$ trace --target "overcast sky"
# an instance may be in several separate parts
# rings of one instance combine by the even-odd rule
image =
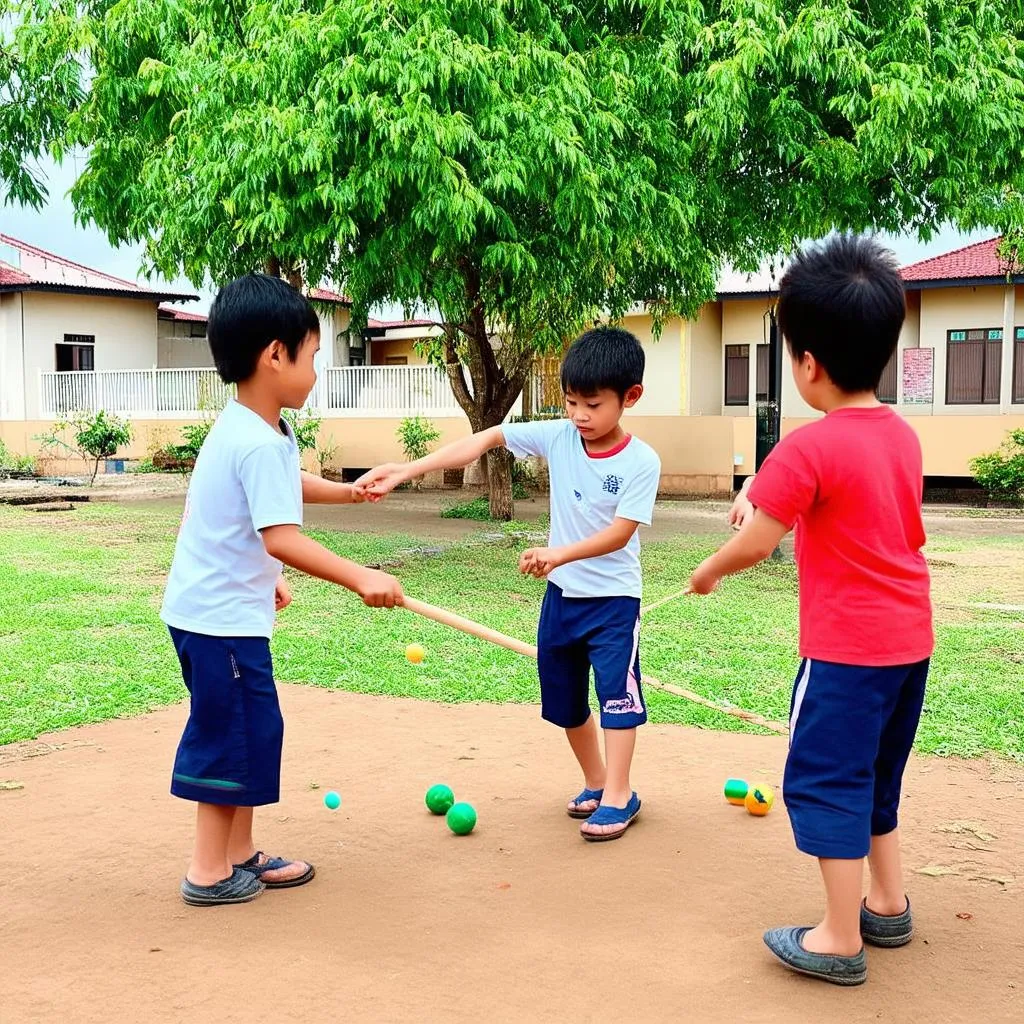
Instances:
[[[0,207],[0,231],[69,259],[129,280],[138,280],[142,246],[112,248],[103,233],[93,226],[83,227],[76,225],[71,202],[67,195],[77,175],[75,162],[69,159],[63,166],[45,165],[50,195],[49,204],[40,212],[16,207]],[[953,231],[943,232],[926,245],[909,238],[897,238],[889,240],[902,262],[907,263],[992,236],[995,232],[986,230],[965,236]],[[199,302],[182,307],[206,311],[212,298],[210,293],[204,291]],[[196,289],[183,279],[169,284],[185,293],[195,293]],[[377,311],[377,315],[398,318],[402,311],[396,307]]]

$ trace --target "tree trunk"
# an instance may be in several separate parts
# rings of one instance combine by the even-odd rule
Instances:
[[[487,459],[490,513],[493,520],[508,521],[514,519],[514,505],[512,487],[512,468],[514,460],[511,452],[504,448],[498,448],[488,453]]]

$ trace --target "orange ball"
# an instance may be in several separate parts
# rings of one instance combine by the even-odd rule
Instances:
[[[774,792],[771,787],[763,785],[750,787],[743,803],[750,814],[756,816],[765,816],[771,811],[774,801]]]
[[[408,644],[406,651],[406,656],[408,661],[413,664],[419,664],[425,659],[425,649],[418,643]]]

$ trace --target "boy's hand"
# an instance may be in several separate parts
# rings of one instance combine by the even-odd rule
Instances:
[[[721,576],[715,573],[709,566],[709,562],[705,561],[696,569],[691,578],[687,592],[696,595],[709,595],[717,588],[721,580]]]
[[[522,573],[531,575],[538,579],[543,579],[554,569],[562,563],[559,549],[550,547],[541,547],[526,549],[521,555],[519,563],[519,568]]]
[[[744,526],[753,518],[754,512],[754,507],[746,495],[746,493],[741,491],[737,496],[732,505],[729,512],[728,519],[729,524],[733,529],[738,530]]]
[[[379,501],[406,479],[407,464],[388,463],[372,469],[359,478],[353,485],[355,492],[363,495],[365,499],[374,502]]]
[[[288,606],[292,601],[292,595],[289,587],[283,576],[279,576],[275,586],[275,612],[279,612]]]
[[[367,606],[392,608],[402,604],[404,594],[400,583],[398,579],[386,573],[371,569],[365,569],[364,574],[359,577],[354,588],[356,592]]]

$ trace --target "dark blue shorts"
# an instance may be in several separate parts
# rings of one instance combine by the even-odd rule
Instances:
[[[176,753],[170,793],[181,798],[206,803],[233,806],[256,806],[278,802],[279,794],[283,725],[273,671],[269,640],[259,637],[221,638],[169,628],[179,658],[184,682],[191,696],[190,714]]]
[[[794,688],[790,724],[790,748],[784,776],[784,797],[798,849],[818,858],[857,859],[868,855],[872,836],[886,835],[897,827],[902,778],[919,723],[930,661],[896,667],[868,667],[804,660]]]
[[[632,728],[646,722],[647,715],[642,696],[638,645],[640,600],[630,597],[566,598],[560,588],[549,581],[541,610],[538,631],[538,662],[543,718],[563,728],[573,728],[583,725],[589,717],[589,676],[593,667],[602,728]]]

